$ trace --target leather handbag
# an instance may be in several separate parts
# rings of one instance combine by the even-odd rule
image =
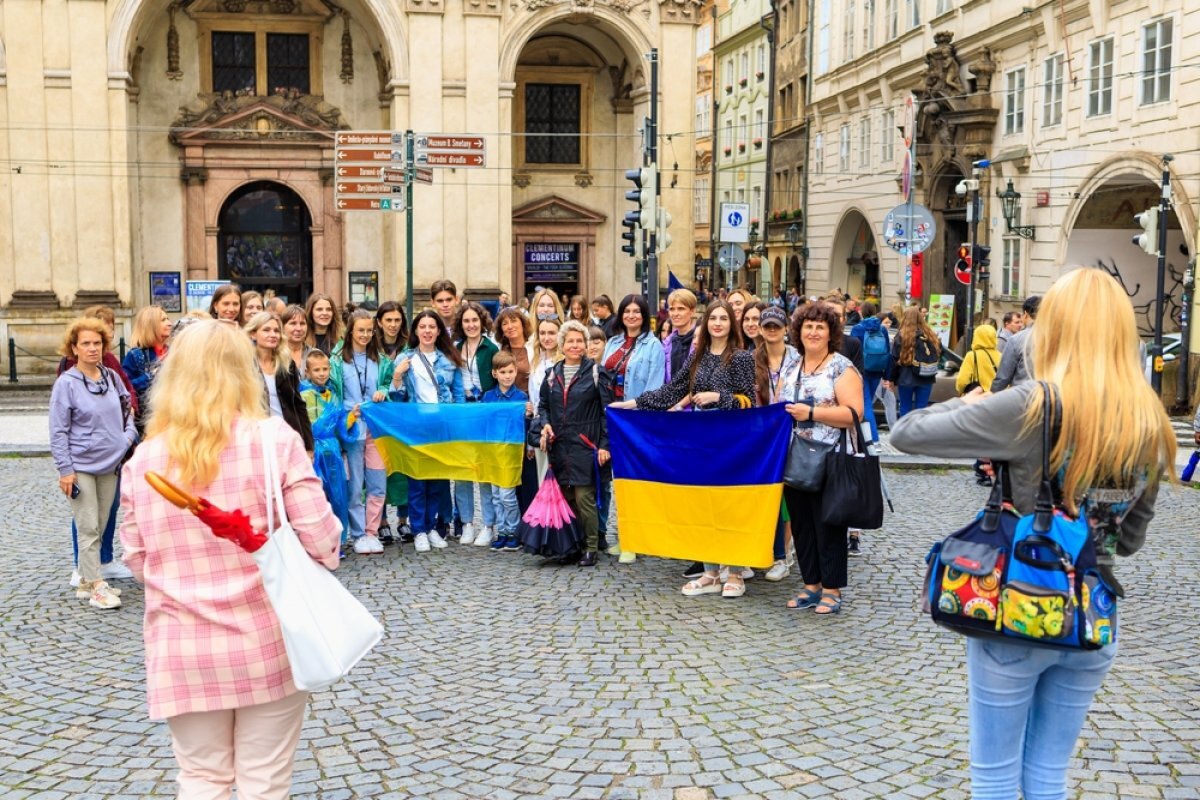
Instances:
[[[833,449],[834,444],[811,439],[800,435],[800,422],[794,422],[784,468],[783,481],[786,486],[799,491],[818,492],[824,487],[826,466],[826,455]],[[793,402],[798,402],[800,386],[798,381],[794,393]]]
[[[264,452],[267,530],[272,531],[266,544],[252,554],[261,574],[266,592],[280,624],[294,682],[298,689],[313,691],[326,688],[345,676],[382,638],[383,626],[341,583],[333,574],[315,561],[304,548],[287,519],[281,487],[281,475],[269,426],[261,426]],[[275,527],[276,513],[280,524]]]
[[[850,408],[854,427],[841,430],[838,442],[826,455],[825,482],[821,506],[822,523],[832,527],[874,529],[882,527],[884,508],[879,457],[868,452],[862,437],[861,423],[857,412]]]

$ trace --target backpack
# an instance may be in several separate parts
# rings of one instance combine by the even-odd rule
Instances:
[[[890,345],[888,335],[881,326],[872,330],[867,331],[863,345],[863,363],[865,371],[871,373],[882,373],[887,370],[890,354]]]

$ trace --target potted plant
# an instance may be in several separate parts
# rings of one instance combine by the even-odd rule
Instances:
[[[727,94],[731,94],[733,90],[733,86],[731,85],[725,85],[725,93]]]
[[[762,71],[756,71],[755,76],[758,81],[762,81],[764,78],[764,72]]]
[[[740,153],[744,153],[746,149],[746,145],[745,142],[739,142],[737,146]]]
[[[763,145],[763,141],[761,137],[755,137],[753,140],[753,146],[757,149],[761,149]]]
[[[724,155],[727,156],[731,155],[731,147],[727,145],[723,148]]]
[[[748,83],[748,79],[745,77],[743,77],[739,79],[739,84],[742,88],[746,87]]]

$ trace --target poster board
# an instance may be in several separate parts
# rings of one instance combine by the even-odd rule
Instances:
[[[151,271],[149,275],[150,304],[159,306],[167,313],[182,313],[181,273],[176,271]]]
[[[955,294],[934,294],[929,297],[928,323],[937,335],[944,349],[950,346],[950,337],[954,322]]]
[[[218,280],[214,281],[186,281],[186,311],[207,311],[213,295],[219,287],[231,283],[227,280]]]
[[[370,309],[377,308],[379,300],[379,271],[353,271],[348,273],[349,289],[349,300],[358,306]]]

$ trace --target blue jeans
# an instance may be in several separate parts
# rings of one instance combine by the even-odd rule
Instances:
[[[505,488],[487,484],[481,484],[481,493],[484,488],[490,489],[489,494],[481,494],[481,501],[490,497],[495,527],[497,534],[515,535],[520,521],[520,515],[516,488]]]
[[[450,481],[442,479],[438,480],[422,480],[409,477],[409,509],[410,525],[414,534],[427,533],[435,530],[439,510],[445,502],[449,502],[450,492]]]
[[[972,796],[974,800],[1014,800],[1020,787],[1025,800],[1065,800],[1068,765],[1092,700],[1112,664],[1118,647],[1114,644],[1097,651],[1063,651],[969,638],[967,642]]]
[[[863,377],[864,387],[864,409],[863,420],[869,422],[873,441],[879,441],[878,427],[874,410],[875,395],[882,379],[882,374],[876,373],[865,373]]]
[[[120,503],[120,474],[118,473],[116,490],[112,507],[110,511],[107,523],[101,537],[100,560],[101,565],[112,563],[114,556],[113,550],[117,513]],[[76,567],[78,563],[78,534],[75,521],[72,519],[71,531],[73,555],[73,563]]]
[[[924,408],[929,404],[929,400],[934,384],[918,384],[907,386],[896,385],[896,390],[899,402],[899,408],[898,417],[902,417],[910,411]]]
[[[377,535],[382,516],[383,504],[386,494],[387,472],[383,469],[371,469],[366,467],[366,450],[366,439],[344,443],[348,475],[347,482],[349,509],[350,535],[353,540],[366,534]],[[367,499],[364,504],[364,486],[366,491]]]
[[[475,506],[474,491],[478,486],[480,498],[481,522],[483,526],[492,526],[495,522],[495,511],[491,496],[493,491],[493,485],[485,483],[475,483],[464,481],[455,481],[453,487],[454,501],[457,512],[458,518],[463,524],[473,523]]]
[[[782,509],[777,522],[773,543],[773,560],[778,561],[786,560],[786,528],[786,523],[783,521]]]

